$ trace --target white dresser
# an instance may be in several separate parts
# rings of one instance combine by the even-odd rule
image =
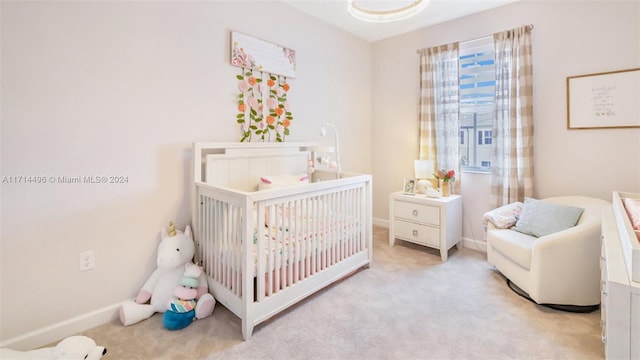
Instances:
[[[605,358],[610,359],[640,359],[640,283],[632,280],[632,267],[630,250],[629,241],[637,241],[635,237],[630,239],[624,226],[625,222],[620,211],[619,195],[614,192],[613,201],[613,208],[609,208],[604,212],[602,225],[601,284],[601,310],[602,340],[604,344]]]
[[[459,194],[440,198],[428,198],[424,195],[406,195],[400,192],[390,194],[389,209],[389,246],[393,246],[396,238],[440,250],[442,261],[446,261],[448,256],[448,250],[456,244],[461,248],[462,242],[462,198]]]

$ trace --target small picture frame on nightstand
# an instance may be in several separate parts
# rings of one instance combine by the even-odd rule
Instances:
[[[416,182],[415,179],[411,178],[405,178],[404,180],[403,189],[403,193],[407,195],[414,195],[415,193],[415,186]]]

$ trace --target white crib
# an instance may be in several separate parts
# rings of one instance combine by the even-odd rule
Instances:
[[[194,228],[197,251],[196,260],[201,263],[208,277],[209,289],[217,300],[242,320],[242,335],[245,340],[251,336],[254,326],[328,285],[363,267],[368,267],[373,258],[372,231],[372,180],[370,175],[364,175],[317,171],[313,173],[311,183],[290,188],[256,191],[261,176],[306,173],[313,143],[194,143]]]

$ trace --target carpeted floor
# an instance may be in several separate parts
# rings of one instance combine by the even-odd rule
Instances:
[[[388,246],[388,229],[374,227],[374,264],[319,292],[257,327],[249,341],[242,341],[239,319],[218,303],[211,317],[195,322],[183,330],[171,331],[164,329],[160,313],[136,325],[123,328],[117,320],[82,333],[109,349],[105,359],[423,359],[604,359],[600,336],[600,311],[587,314],[566,313],[535,305],[512,292],[507,286],[504,278],[487,263],[485,253],[465,248],[451,250],[449,260],[442,264],[438,251],[399,241],[393,249]]]

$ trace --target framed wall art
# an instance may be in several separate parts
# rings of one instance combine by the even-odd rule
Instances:
[[[567,128],[571,130],[576,129],[636,128],[640,128],[640,68],[635,68],[615,71],[566,77],[567,97]]]
[[[288,48],[237,32],[231,31],[231,64],[243,68],[284,76],[290,78],[295,78],[296,62],[296,54],[295,50]]]

